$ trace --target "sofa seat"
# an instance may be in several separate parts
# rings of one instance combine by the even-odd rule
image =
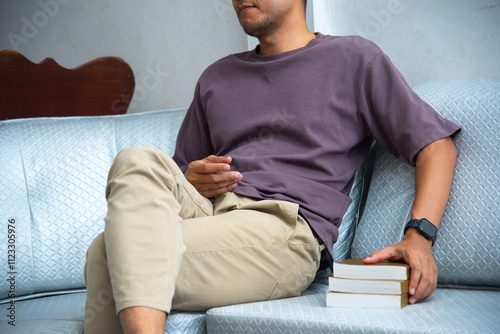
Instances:
[[[1,305],[0,312],[0,331],[2,334],[33,333],[58,333],[79,334],[83,333],[83,327],[84,323],[83,319],[85,300],[85,292],[76,292],[76,293],[57,295],[19,301],[15,302],[16,312],[15,327],[8,324],[8,304]]]
[[[214,309],[207,311],[207,327],[209,333],[225,334],[248,333],[290,334],[321,333],[399,333],[427,333],[431,334],[444,333],[500,333],[500,291],[455,289],[438,288],[431,297],[424,301],[413,305],[409,305],[400,310],[361,309],[339,308],[325,308],[327,285],[318,285],[319,291],[312,294],[294,298],[232,306]]]
[[[16,325],[15,327],[8,324],[9,318],[8,304],[0,304],[0,334],[33,334],[38,333],[43,334],[50,333],[73,334],[84,334],[84,311],[86,295],[85,289],[80,290],[70,291],[55,295],[40,294],[35,298],[27,297],[21,298],[15,303],[16,309]],[[173,311],[168,317],[165,330],[165,334],[203,334],[207,333],[205,312],[177,312]],[[312,284],[302,295],[318,294],[327,286],[323,284]]]
[[[0,333],[5,334],[57,333],[66,334],[83,334],[84,330],[84,310],[86,294],[85,291],[76,292],[39,298],[23,300],[16,302],[16,327],[8,325],[8,304],[1,305],[0,318]],[[173,312],[168,318],[165,333],[174,334],[201,334],[206,333],[206,328],[205,313],[177,313]]]

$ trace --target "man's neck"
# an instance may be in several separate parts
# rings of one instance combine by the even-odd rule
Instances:
[[[305,47],[310,41],[316,37],[316,35],[309,31],[304,21],[303,25],[296,26],[298,25],[288,27],[284,26],[271,35],[259,38],[260,46],[259,55],[268,55],[286,52]]]

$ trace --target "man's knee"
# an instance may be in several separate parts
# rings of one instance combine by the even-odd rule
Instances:
[[[178,167],[171,157],[163,151],[155,147],[147,146],[138,146],[126,148],[120,151],[116,156],[113,163],[112,170],[116,167],[121,166],[153,165],[158,164],[165,166],[169,170],[171,170],[174,174],[177,173]]]
[[[146,146],[133,146],[135,147],[130,147],[120,150],[114,159],[114,163],[122,163],[131,161],[135,161],[139,162],[151,159],[159,155],[167,155],[162,151],[156,147]]]

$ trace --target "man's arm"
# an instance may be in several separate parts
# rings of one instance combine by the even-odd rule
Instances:
[[[415,199],[412,211],[411,218],[416,219],[426,218],[438,228],[447,203],[452,183],[457,153],[456,149],[450,137],[446,137],[429,144],[420,151],[417,157],[415,175]],[[409,290],[411,305],[430,296],[436,290],[438,270],[431,251],[432,242],[423,237],[415,228],[411,227],[406,232],[401,242],[373,253],[363,262],[368,263],[373,263],[384,260],[403,260],[410,265],[411,271]]]

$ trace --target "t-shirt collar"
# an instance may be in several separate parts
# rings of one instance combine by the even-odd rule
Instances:
[[[256,61],[267,61],[280,59],[296,53],[298,53],[310,48],[316,45],[324,39],[326,36],[316,31],[316,38],[314,38],[304,47],[289,51],[275,54],[267,55],[259,55],[258,52],[260,45],[259,43],[254,50],[250,52],[249,56],[249,60]]]

